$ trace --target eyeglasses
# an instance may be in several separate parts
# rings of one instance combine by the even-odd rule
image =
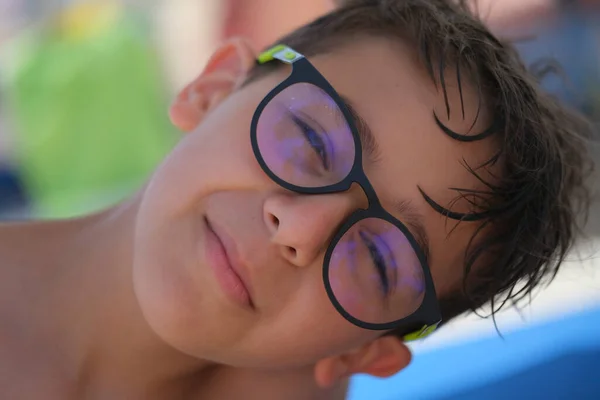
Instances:
[[[292,65],[292,73],[263,99],[256,110],[251,123],[251,143],[257,160],[264,171],[272,180],[285,189],[302,194],[316,195],[348,191],[353,183],[360,185],[368,200],[369,208],[357,210],[343,222],[331,241],[324,257],[323,278],[328,297],[338,312],[350,322],[364,329],[400,331],[405,341],[423,338],[435,330],[441,319],[432,278],[425,254],[407,227],[383,208],[363,169],[361,140],[351,113],[345,103],[329,83],[304,56],[284,45],[278,45],[259,56],[258,63],[262,64],[276,60]]]

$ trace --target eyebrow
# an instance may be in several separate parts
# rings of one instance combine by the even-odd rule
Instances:
[[[429,239],[424,224],[424,218],[411,200],[402,200],[394,203],[393,208],[398,214],[402,216],[402,222],[405,223],[413,235],[417,243],[423,252],[427,261],[430,259],[430,252]]]
[[[424,216],[419,211],[412,201],[406,199],[395,201],[392,206],[393,211],[402,217],[402,221],[410,230],[425,256],[428,261],[430,252],[429,239],[424,223]],[[352,117],[355,125],[366,157],[370,162],[375,163],[379,160],[380,155],[379,146],[374,134],[365,120],[360,115],[347,97],[340,95]]]
[[[347,97],[340,95],[341,98],[352,117],[360,139],[363,151],[371,163],[376,163],[378,160],[380,155],[378,143],[368,124],[360,115]]]

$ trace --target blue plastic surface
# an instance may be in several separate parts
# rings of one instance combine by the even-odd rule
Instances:
[[[600,308],[505,335],[504,339],[496,337],[416,355],[410,367],[395,376],[384,380],[365,376],[357,376],[352,382],[348,400],[437,399],[441,400],[500,399],[560,399],[564,398],[591,399],[600,399]]]

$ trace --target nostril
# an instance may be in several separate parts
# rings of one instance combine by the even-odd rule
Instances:
[[[297,253],[296,249],[292,247],[288,246],[287,249],[287,253],[288,251],[289,256],[295,258]]]
[[[275,228],[278,228],[280,224],[280,223],[279,219],[275,216],[271,214],[270,216],[271,222]]]

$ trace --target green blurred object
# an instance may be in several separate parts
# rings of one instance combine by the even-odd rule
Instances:
[[[17,144],[18,158],[28,191],[32,195],[37,215],[43,217],[69,217],[98,209],[117,201],[141,186],[152,170],[172,147],[177,139],[177,135],[169,123],[163,79],[158,60],[142,24],[133,19],[121,16],[113,22],[91,34],[70,36],[55,28],[51,34],[41,32],[13,47],[19,55],[11,67],[13,71],[8,82],[8,95],[17,128]]]

